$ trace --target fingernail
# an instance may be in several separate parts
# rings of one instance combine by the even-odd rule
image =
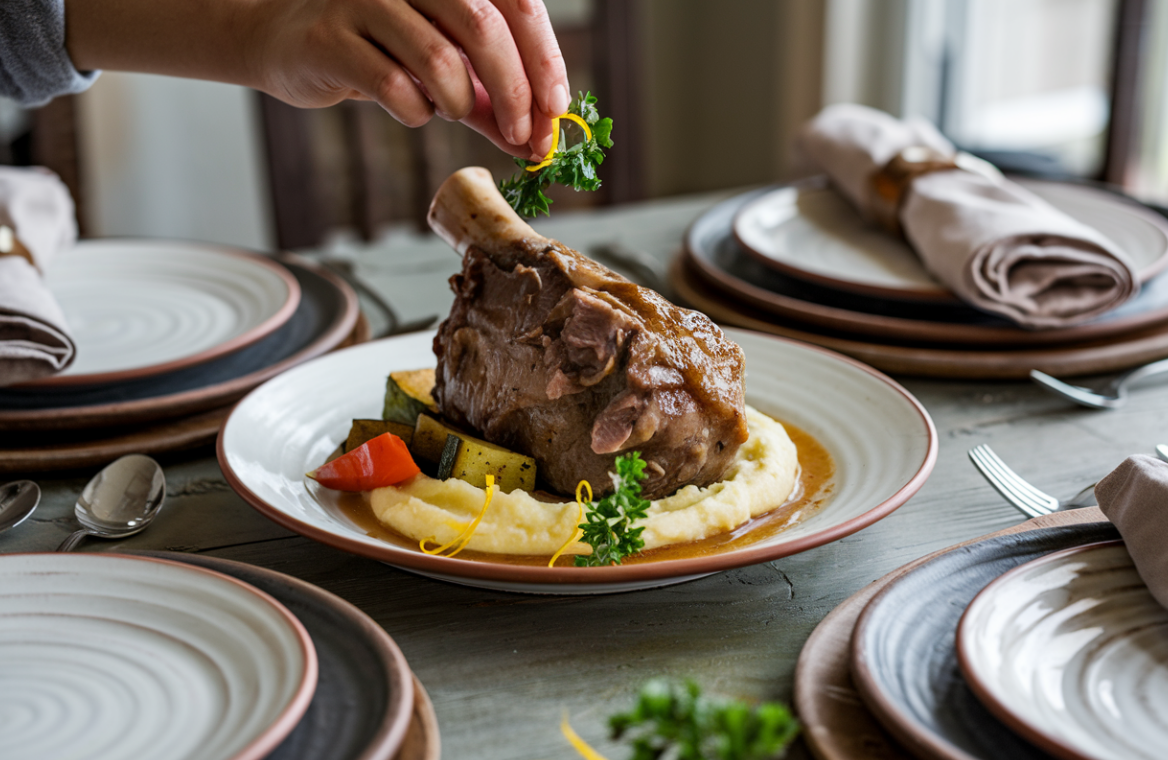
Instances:
[[[566,88],[562,84],[558,84],[553,87],[549,101],[549,106],[551,113],[547,115],[554,117],[558,116],[566,112],[570,104],[570,99]]]

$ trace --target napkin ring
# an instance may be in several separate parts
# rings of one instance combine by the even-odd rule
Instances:
[[[14,230],[9,225],[0,225],[0,256],[17,256],[25,259],[36,269],[36,263],[30,252],[16,236]]]
[[[924,146],[911,146],[900,151],[871,177],[869,210],[873,220],[892,233],[899,236],[903,233],[899,220],[899,212],[909,189],[916,178],[928,173],[965,168],[960,165],[958,157]]]

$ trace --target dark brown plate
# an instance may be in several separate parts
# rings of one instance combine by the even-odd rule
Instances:
[[[705,313],[718,322],[763,332],[817,345],[848,355],[888,373],[933,377],[972,379],[1027,379],[1031,369],[1039,369],[1059,378],[1114,372],[1168,357],[1168,325],[1156,325],[1117,337],[1056,346],[1018,346],[1012,347],[915,344],[877,341],[867,336],[831,331],[759,310],[716,290],[689,266],[685,255],[671,270],[671,284],[682,302]]]

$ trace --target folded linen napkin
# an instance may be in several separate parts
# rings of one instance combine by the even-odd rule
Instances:
[[[1140,576],[1160,605],[1168,607],[1168,463],[1146,455],[1132,455],[1096,484],[1095,493],[1101,510],[1120,532]]]
[[[64,316],[57,302],[42,280],[41,274],[59,252],[72,246],[77,234],[73,203],[68,191],[56,175],[46,170],[0,167],[0,386],[32,380],[61,371],[72,363],[77,350],[68,333]]]
[[[842,193],[870,220],[889,212],[894,217],[929,271],[960,298],[980,309],[1008,317],[1024,327],[1034,329],[1060,328],[1087,321],[1123,303],[1138,292],[1138,281],[1127,255],[1097,230],[1082,224],[993,170],[976,172],[953,168],[954,146],[928,123],[920,119],[903,121],[879,111],[850,103],[829,106],[802,128],[798,148],[833,180]],[[890,210],[875,185],[883,180],[887,188],[890,169],[909,167],[900,177],[908,184]],[[913,150],[934,160],[930,171],[913,170]]]

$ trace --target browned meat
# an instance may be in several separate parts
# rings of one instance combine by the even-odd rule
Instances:
[[[618,453],[640,451],[647,463],[644,493],[648,499],[667,495],[687,484],[705,485],[719,480],[747,434],[744,414],[743,353],[705,315],[681,308],[554,241],[538,235],[509,209],[485,169],[471,168],[456,173],[441,186],[430,209],[430,225],[464,255],[463,271],[450,279],[456,297],[449,317],[440,327],[433,346],[438,362],[434,396],[444,415],[491,441],[534,457],[547,488],[564,494],[573,493],[579,480],[587,479],[598,494],[612,490],[609,472]]]

